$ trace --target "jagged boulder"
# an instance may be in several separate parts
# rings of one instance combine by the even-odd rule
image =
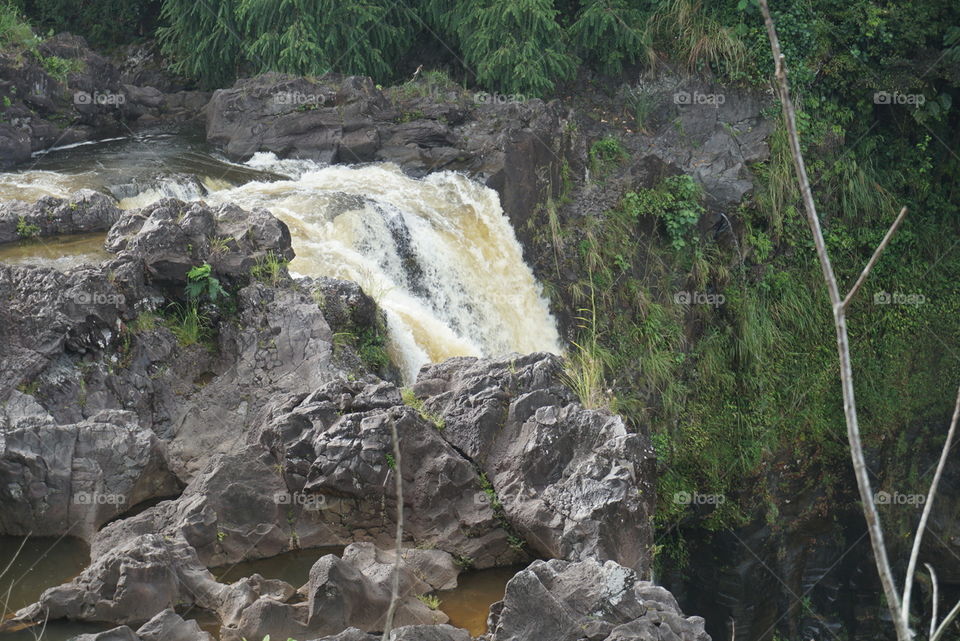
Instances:
[[[685,617],[673,597],[666,589],[640,579],[636,572],[611,561],[603,563],[591,560],[572,563],[560,560],[535,562],[508,581],[504,599],[492,606],[488,623],[489,631],[485,638],[489,641],[530,641],[544,639],[555,641],[578,641],[584,639],[599,641],[711,641],[704,629],[704,620],[699,617]]]
[[[0,201],[0,244],[13,242],[26,238],[106,231],[121,217],[121,211],[112,198],[104,194],[83,188],[66,199],[46,196],[33,203],[18,201]]]
[[[491,484],[505,517],[540,555],[557,558],[613,560],[642,572],[649,568],[652,533],[649,525],[654,506],[653,466],[654,454],[647,436],[630,432],[619,417],[602,411],[582,409],[561,381],[562,363],[557,357],[543,353],[514,358],[483,360],[468,358],[453,359],[423,368],[413,391],[425,400],[426,407],[444,420],[443,437],[477,464]]]
[[[287,604],[263,597],[244,610],[236,627],[228,626],[221,629],[221,641],[239,641],[244,638],[262,638],[267,634],[283,637],[304,638],[337,633],[351,627],[367,631],[382,631],[391,596],[393,554],[376,549],[372,544],[354,544],[347,547],[342,558],[332,555],[323,556],[311,568],[309,582],[301,590],[307,600],[301,603]],[[436,563],[424,562],[427,556],[416,550],[405,550],[402,557],[400,598],[394,620],[396,626],[443,624],[449,619],[442,612],[432,610],[415,597],[433,590],[432,584],[445,585],[456,583],[452,557],[446,553],[445,570],[438,573]]]

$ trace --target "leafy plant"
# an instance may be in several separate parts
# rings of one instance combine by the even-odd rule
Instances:
[[[37,224],[28,223],[24,217],[20,216],[17,223],[16,230],[18,236],[22,239],[29,239],[38,236],[41,230]]]
[[[46,73],[62,84],[67,82],[68,74],[81,72],[85,69],[85,65],[83,61],[79,59],[69,59],[56,56],[41,57],[41,63]]]
[[[218,299],[227,298],[228,294],[220,284],[220,281],[212,275],[212,268],[208,263],[189,269],[187,276],[187,283],[185,290],[191,301],[200,301],[204,299],[210,302],[215,303]]]
[[[616,165],[626,160],[629,156],[622,143],[616,138],[607,136],[593,143],[589,151],[589,156],[591,172],[600,177],[602,177],[609,173]]]
[[[622,204],[623,209],[635,218],[643,214],[656,216],[663,221],[672,245],[674,249],[680,249],[686,246],[688,236],[704,212],[699,202],[701,190],[692,177],[685,175],[680,175],[667,178],[655,189],[637,191],[626,194]]]

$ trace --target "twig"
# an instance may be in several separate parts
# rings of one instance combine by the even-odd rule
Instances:
[[[935,636],[939,597],[938,592],[938,580],[935,572],[933,568],[929,563],[924,563],[930,575],[932,587],[931,616],[929,632],[929,636],[931,639]]]
[[[914,539],[904,583],[903,598],[903,608],[905,616],[909,616],[910,603],[914,576],[923,536],[938,486],[954,436],[957,423],[960,416],[960,390],[959,388],[950,426],[933,479],[930,485],[924,508]]]
[[[868,276],[881,254],[889,243],[893,235],[905,217],[908,209],[904,206],[884,237],[855,283],[843,301],[844,311],[848,307],[850,302]]]
[[[392,583],[392,591],[390,604],[387,612],[381,641],[389,641],[394,617],[399,601],[400,579],[403,531],[404,527],[403,512],[403,493],[401,456],[398,433],[394,419],[390,418],[390,424],[394,456],[394,467],[397,501],[397,520],[395,550],[396,555]]]

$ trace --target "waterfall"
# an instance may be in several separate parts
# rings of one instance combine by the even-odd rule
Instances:
[[[264,207],[290,225],[297,257],[290,266],[294,273],[310,276],[328,276],[356,281],[376,300],[387,315],[391,354],[407,380],[413,380],[422,364],[461,355],[482,356],[535,351],[561,352],[560,340],[546,300],[529,267],[523,261],[521,248],[494,191],[453,172],[438,172],[417,181],[390,164],[358,167],[306,165],[307,161],[295,161],[296,167],[272,165],[260,154],[251,165],[294,174],[296,179],[253,183],[213,191],[205,197],[210,203],[231,202],[245,208]]]

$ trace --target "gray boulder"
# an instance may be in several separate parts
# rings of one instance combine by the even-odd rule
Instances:
[[[213,641],[213,637],[209,633],[202,631],[196,621],[192,620],[185,621],[172,609],[166,609],[156,615],[137,629],[136,635],[142,641]]]
[[[262,597],[244,610],[236,627],[226,625],[221,631],[221,641],[238,641],[244,638],[262,638],[267,634],[280,637],[309,638],[317,635],[334,634],[349,628],[371,631],[382,630],[390,601],[392,573],[383,571],[382,563],[370,561],[379,558],[386,560],[385,553],[368,544],[354,544],[347,547],[342,558],[332,555],[323,556],[311,567],[309,583],[300,590],[307,600],[301,603],[285,604],[268,597]],[[401,597],[394,619],[396,626],[421,625],[428,627],[448,620],[444,613],[430,609],[416,597],[433,590],[421,571],[426,567],[414,550],[405,550],[401,565]],[[447,556],[450,567],[453,561]]]
[[[0,501],[5,507],[0,513],[0,531],[9,534],[49,536],[68,532],[88,541],[101,525],[143,500],[175,493],[179,488],[177,479],[168,469],[165,446],[151,430],[140,427],[133,413],[116,410],[102,412],[87,421],[72,425],[36,424],[0,431]]]
[[[601,563],[591,560],[572,563],[559,560],[535,562],[508,581],[504,599],[490,608],[488,641],[530,641],[544,639],[555,641],[579,641],[583,639],[598,641],[711,641],[704,629],[704,620],[699,617],[685,617],[671,594],[663,588],[640,579],[636,572],[611,561]]]
[[[76,192],[67,199],[46,196],[33,203],[18,201],[0,201],[0,244],[18,241],[24,238],[106,231],[121,217],[121,211],[111,197],[88,189],[84,189]],[[24,234],[23,229],[28,229],[30,233]]]
[[[477,464],[489,481],[506,518],[538,553],[551,558],[613,560],[644,573],[649,568],[652,540],[649,525],[654,506],[653,467],[654,455],[649,439],[645,434],[630,433],[620,417],[596,410],[586,410],[572,400],[570,391],[561,383],[562,362],[556,357],[545,353],[495,360],[455,359],[423,368],[413,391],[423,398],[427,408],[444,419],[443,437]]]

